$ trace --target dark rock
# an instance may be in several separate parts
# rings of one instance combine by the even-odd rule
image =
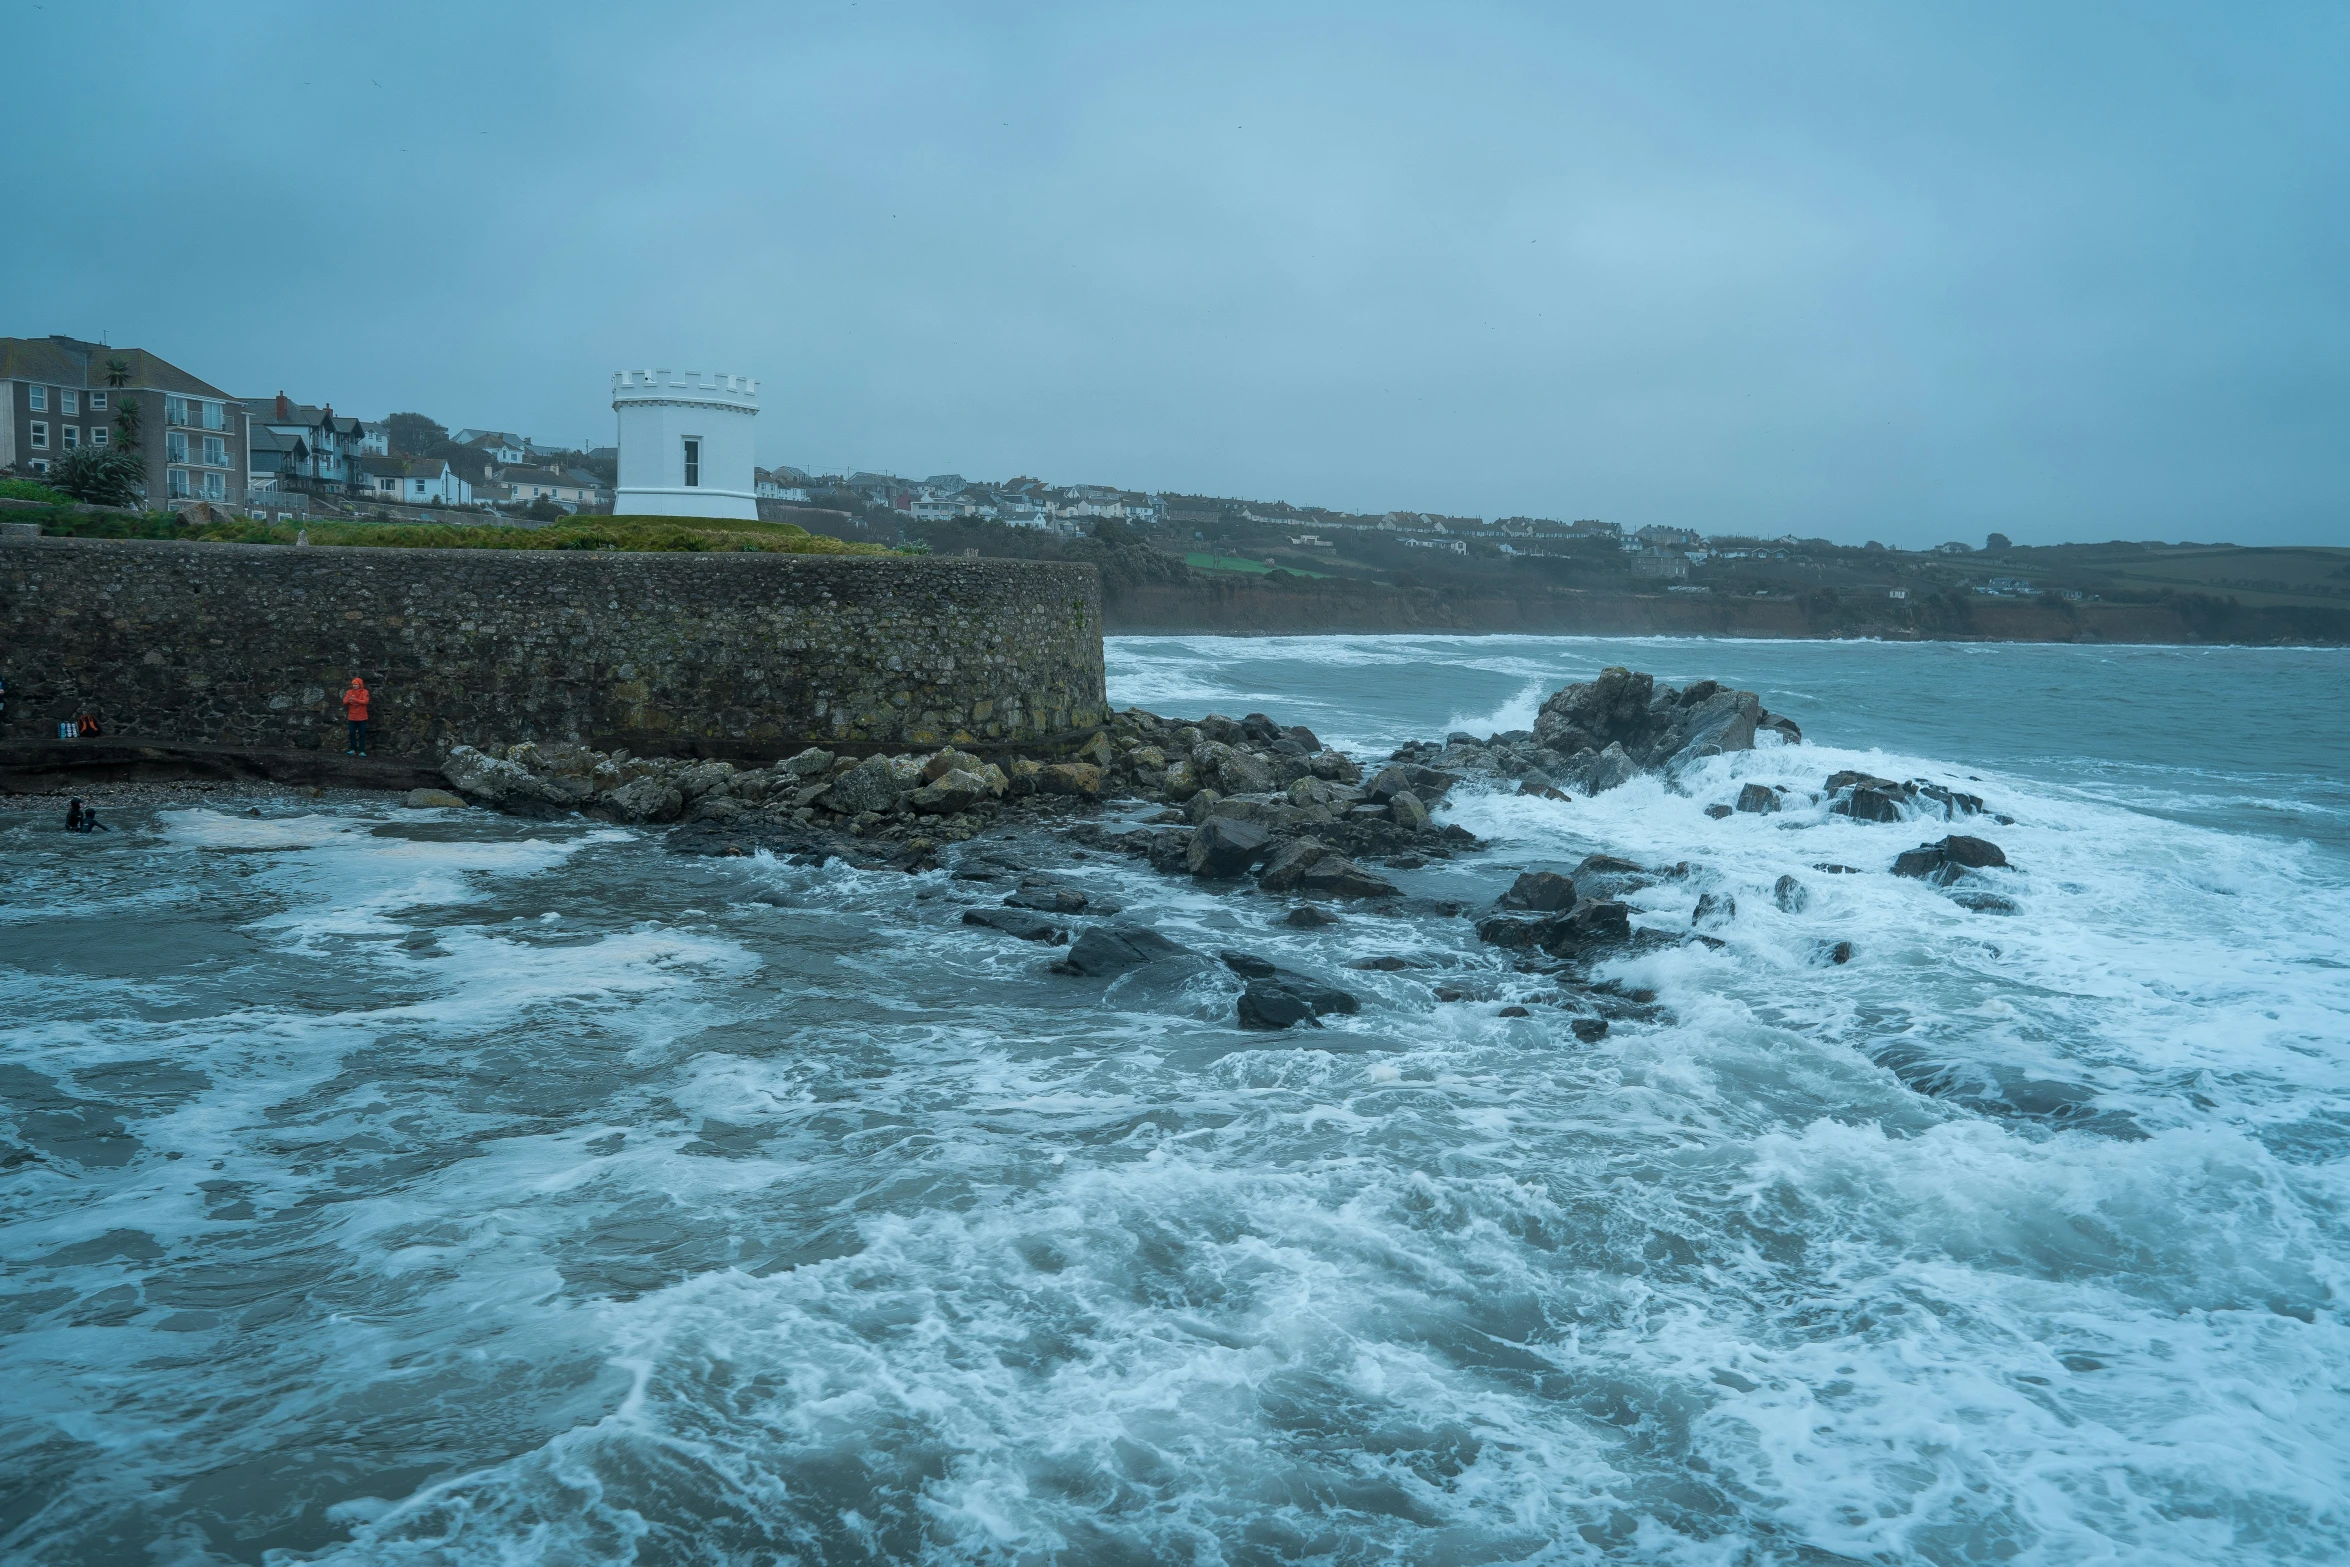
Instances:
[[[1188,950],[1145,927],[1096,926],[1083,931],[1060,963],[1055,965],[1055,972],[1096,977],[1112,975],[1166,959],[1185,955]]]
[[[1790,874],[1779,877],[1773,887],[1773,900],[1777,907],[1788,913],[1798,913],[1808,906],[1809,898],[1808,889]]]
[[[1527,1018],[1531,1016],[1530,1010],[1522,1005],[1510,1005],[1501,1008],[1496,1015],[1506,1018]]]
[[[1271,836],[1266,829],[1255,824],[1226,816],[1212,816],[1191,834],[1187,854],[1188,868],[1194,876],[1214,878],[1238,877],[1265,854]]]
[[[1321,753],[1324,748],[1321,742],[1310,728],[1299,724],[1285,727],[1283,733],[1286,737],[1299,743],[1309,755]]]
[[[1873,822],[1896,822],[1902,819],[1901,796],[1868,786],[1857,786],[1848,796],[1833,803],[1830,808],[1832,814],[1848,816],[1856,821]]]
[[[1608,792],[1628,782],[1639,773],[1639,768],[1620,744],[1611,742],[1594,760],[1583,780],[1586,792],[1593,795]]]
[[[1341,923],[1336,915],[1313,905],[1304,905],[1292,909],[1286,917],[1285,923],[1292,926],[1310,928],[1325,927]]]
[[[1240,723],[1241,732],[1248,742],[1259,747],[1269,746],[1281,739],[1288,738],[1280,726],[1276,725],[1270,717],[1262,713],[1252,713],[1244,716]]]
[[[1399,827],[1416,832],[1427,828],[1430,824],[1429,812],[1417,794],[1408,789],[1392,795],[1388,803],[1390,817]]]
[[[1951,894],[1952,901],[1972,912],[2005,916],[2020,913],[2020,907],[2015,901],[1997,894],[1980,891],[1962,891]]]
[[[1413,870],[1424,868],[1430,861],[1425,856],[1414,853],[1407,853],[1388,857],[1382,862],[1386,869]]]
[[[1784,716],[1766,712],[1758,719],[1757,730],[1777,733],[1786,744],[1801,744],[1803,739],[1801,729],[1794,721]]]
[[[1570,1026],[1575,1037],[1583,1043],[1594,1043],[1608,1036],[1610,1026],[1607,1020],[1600,1018],[1578,1017],[1573,1020]]]
[[[1894,875],[1928,880],[1938,885],[1947,885],[1973,869],[2006,867],[2008,863],[2003,851],[1987,840],[1963,835],[1953,835],[1933,844],[1923,845],[1898,855],[1892,868]]]
[[[1365,870],[1352,860],[1337,854],[1329,854],[1314,863],[1299,877],[1297,891],[1307,896],[1358,898],[1399,896],[1399,888]]]
[[[1535,797],[1565,802],[1571,800],[1571,796],[1559,788],[1548,775],[1540,772],[1531,772],[1522,779],[1516,792],[1520,797]]]
[[[1718,820],[1728,818],[1734,814],[1733,806],[1726,804],[1717,803],[1705,806],[1704,814],[1710,818]]]
[[[1496,915],[1478,921],[1475,928],[1478,938],[1483,943],[1511,950],[1534,948],[1538,943],[1541,921]]]
[[[1625,765],[1635,770],[1681,767],[1709,755],[1752,749],[1758,728],[1771,727],[1785,739],[1800,739],[1793,725],[1764,713],[1757,695],[1708,680],[1697,682],[1680,691],[1657,686],[1652,676],[1613,666],[1593,680],[1563,687],[1544,702],[1532,735],[1539,748],[1571,756],[1588,750],[1601,758],[1590,775],[1593,793],[1620,784]]]
[[[1007,908],[1031,910],[1046,913],[1071,914],[1083,911],[1088,905],[1087,894],[1063,885],[1026,886],[1003,899]]]
[[[1555,957],[1585,956],[1632,941],[1628,906],[1612,900],[1580,904],[1568,913],[1541,920],[1538,941],[1543,950]]]
[[[1700,895],[1692,917],[1692,927],[1704,929],[1717,928],[1735,918],[1736,906],[1734,897],[1707,892]]]
[[[1347,966],[1360,970],[1384,972],[1397,972],[1417,966],[1408,959],[1390,954],[1356,960]]]
[[[1236,950],[1224,950],[1219,953],[1219,957],[1226,967],[1245,978],[1270,978],[1278,972],[1277,965],[1256,955]]]
[[[1028,941],[1059,943],[1068,940],[1068,930],[1035,914],[1017,909],[995,908],[966,909],[962,917],[964,924],[989,928]]]
[[[1860,868],[1831,862],[1814,863],[1812,868],[1827,874],[1862,874]]]
[[[1657,878],[1655,874],[1629,860],[1602,854],[1595,854],[1586,857],[1574,870],[1571,877],[1581,898],[1614,897],[1652,885]]]
[[[1510,909],[1539,912],[1562,912],[1572,907],[1577,897],[1576,884],[1569,877],[1547,871],[1530,871],[1519,875],[1508,890],[1497,899],[1497,906]]]
[[[1944,786],[1933,784],[1922,784],[1917,787],[1917,797],[1943,805],[1944,820],[1951,820],[1960,815],[1981,814],[1985,806],[1981,797],[1952,790]]]
[[[1238,1022],[1243,1029],[1280,1030],[1301,1022],[1317,1027],[1319,1017],[1334,1014],[1353,1014],[1360,1010],[1359,999],[1345,991],[1291,972],[1276,969],[1265,975],[1250,978],[1238,1002]]]
[[[1735,808],[1738,812],[1754,814],[1769,814],[1778,812],[1781,808],[1780,798],[1776,791],[1765,785],[1750,782],[1743,786],[1735,803]]]
[[[1821,957],[1830,965],[1841,965],[1849,963],[1855,955],[1854,944],[1846,939],[1822,946]]]
[[[1295,890],[1300,879],[1313,864],[1333,851],[1319,839],[1309,836],[1285,840],[1274,848],[1258,877],[1259,885],[1269,892],[1284,893]]]

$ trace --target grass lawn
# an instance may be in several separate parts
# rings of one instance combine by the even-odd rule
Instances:
[[[1318,579],[1328,578],[1330,574],[1307,570],[1299,567],[1283,566],[1242,558],[1218,556],[1203,552],[1189,552],[1184,557],[1186,564],[1196,569],[1216,571],[1229,571],[1259,574],[1269,574],[1276,570],[1286,571],[1299,576]]]

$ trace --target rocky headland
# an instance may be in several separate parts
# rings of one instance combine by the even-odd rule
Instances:
[[[1284,970],[1246,951],[1197,954],[1054,875],[1055,856],[1091,852],[1130,856],[1164,875],[1242,895],[1288,899],[1292,925],[1330,924],[1342,907],[1473,920],[1477,939],[1557,987],[1535,998],[1568,1008],[1580,1039],[1603,1036],[1610,1018],[1642,1014],[1656,998],[1595,977],[1594,965],[1622,953],[1693,942],[1717,945],[1737,906],[1693,860],[1653,866],[1595,853],[1571,867],[1525,871],[1488,908],[1411,898],[1386,875],[1476,853],[1487,845],[1435,814],[1462,791],[1501,791],[1569,806],[1647,775],[1686,795],[1697,763],[1724,753],[1803,743],[1800,729],[1749,692],[1706,680],[1676,690],[1634,670],[1616,668],[1553,693],[1529,730],[1411,742],[1380,759],[1353,757],[1265,714],[1174,719],[1130,708],[1068,756],[987,758],[951,746],[924,754],[848,756],[813,747],[764,768],[524,742],[495,752],[460,745],[443,762],[453,792],[414,790],[414,806],[468,804],[532,816],[570,813],[667,830],[667,848],[684,855],[774,855],[805,866],[830,860],[913,873],[950,870],[955,884],[1001,897],[965,910],[963,923],[995,937],[1066,948],[1052,967],[1075,978],[1220,966],[1241,982],[1237,1019],[1251,1029],[1308,1026],[1360,1003],[1338,983]],[[1704,809],[1714,818],[1811,808],[1870,824],[1983,816],[1983,800],[1941,783],[1838,771],[1798,800],[1785,788],[1750,782]],[[2003,851],[1982,837],[1953,834],[1895,855],[1886,872],[1926,880],[1979,914],[2015,911],[1982,873],[2007,867]],[[1692,883],[1697,902],[1686,924],[1661,928],[1625,897],[1667,882]],[[1810,891],[1789,874],[1770,893],[1781,910],[1801,910]],[[1824,941],[1818,962],[1851,962],[1854,942]],[[1823,862],[1820,875],[1853,873],[1860,868]]]

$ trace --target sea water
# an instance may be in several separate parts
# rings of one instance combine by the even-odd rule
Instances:
[[[1109,984],[1049,974],[1049,951],[958,922],[998,889],[931,876],[665,855],[657,832],[350,801],[168,806],[88,840],[17,812],[0,831],[0,1558],[37,1563],[1015,1562],[2318,1563],[2350,1558],[2350,1233],[2350,657],[2339,651],[1417,638],[1114,640],[1111,697],[1169,713],[1266,711],[1370,758],[1408,738],[1529,726],[1542,694],[1611,663],[1753,687],[1809,739],[1710,761],[1677,792],[1650,780],[1565,805],[1464,785],[1445,812],[1489,847],[1395,876],[1423,911],[1291,928],[1280,900],[1199,889],[1098,851],[1029,849],[1033,862],[1203,952],[1239,946],[1352,987],[1365,1005],[1317,1032],[1238,1033],[1227,982]],[[1700,892],[1736,902],[1716,937],[1607,965],[1656,1010],[1580,1044],[1546,977],[1516,973],[1436,899],[1482,908],[1521,868],[1566,868],[1595,850],[1690,870],[1632,895],[1642,924],[1686,931]],[[1884,869],[1943,823],[1855,824],[1802,801],[1838,767],[1946,782],[1984,798],[2013,869],[1983,876],[2017,911],[1980,914]],[[1706,817],[1748,780],[1796,791],[1781,815]]]

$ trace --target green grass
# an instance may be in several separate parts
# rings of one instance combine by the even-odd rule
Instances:
[[[639,516],[574,518],[535,529],[494,526],[356,522],[266,523],[244,519],[190,527],[169,513],[60,513],[41,517],[45,533],[94,538],[140,538],[292,545],[301,531],[314,546],[621,552],[726,552],[882,556],[897,553],[883,546],[844,541],[789,525],[746,520]]]
[[[1235,557],[1224,557],[1202,552],[1189,552],[1184,557],[1186,564],[1196,569],[1215,571],[1227,571],[1268,575],[1278,570],[1302,577],[1325,579],[1331,574]]]
[[[67,504],[69,497],[35,480],[19,478],[0,478],[0,498],[56,504]]]

